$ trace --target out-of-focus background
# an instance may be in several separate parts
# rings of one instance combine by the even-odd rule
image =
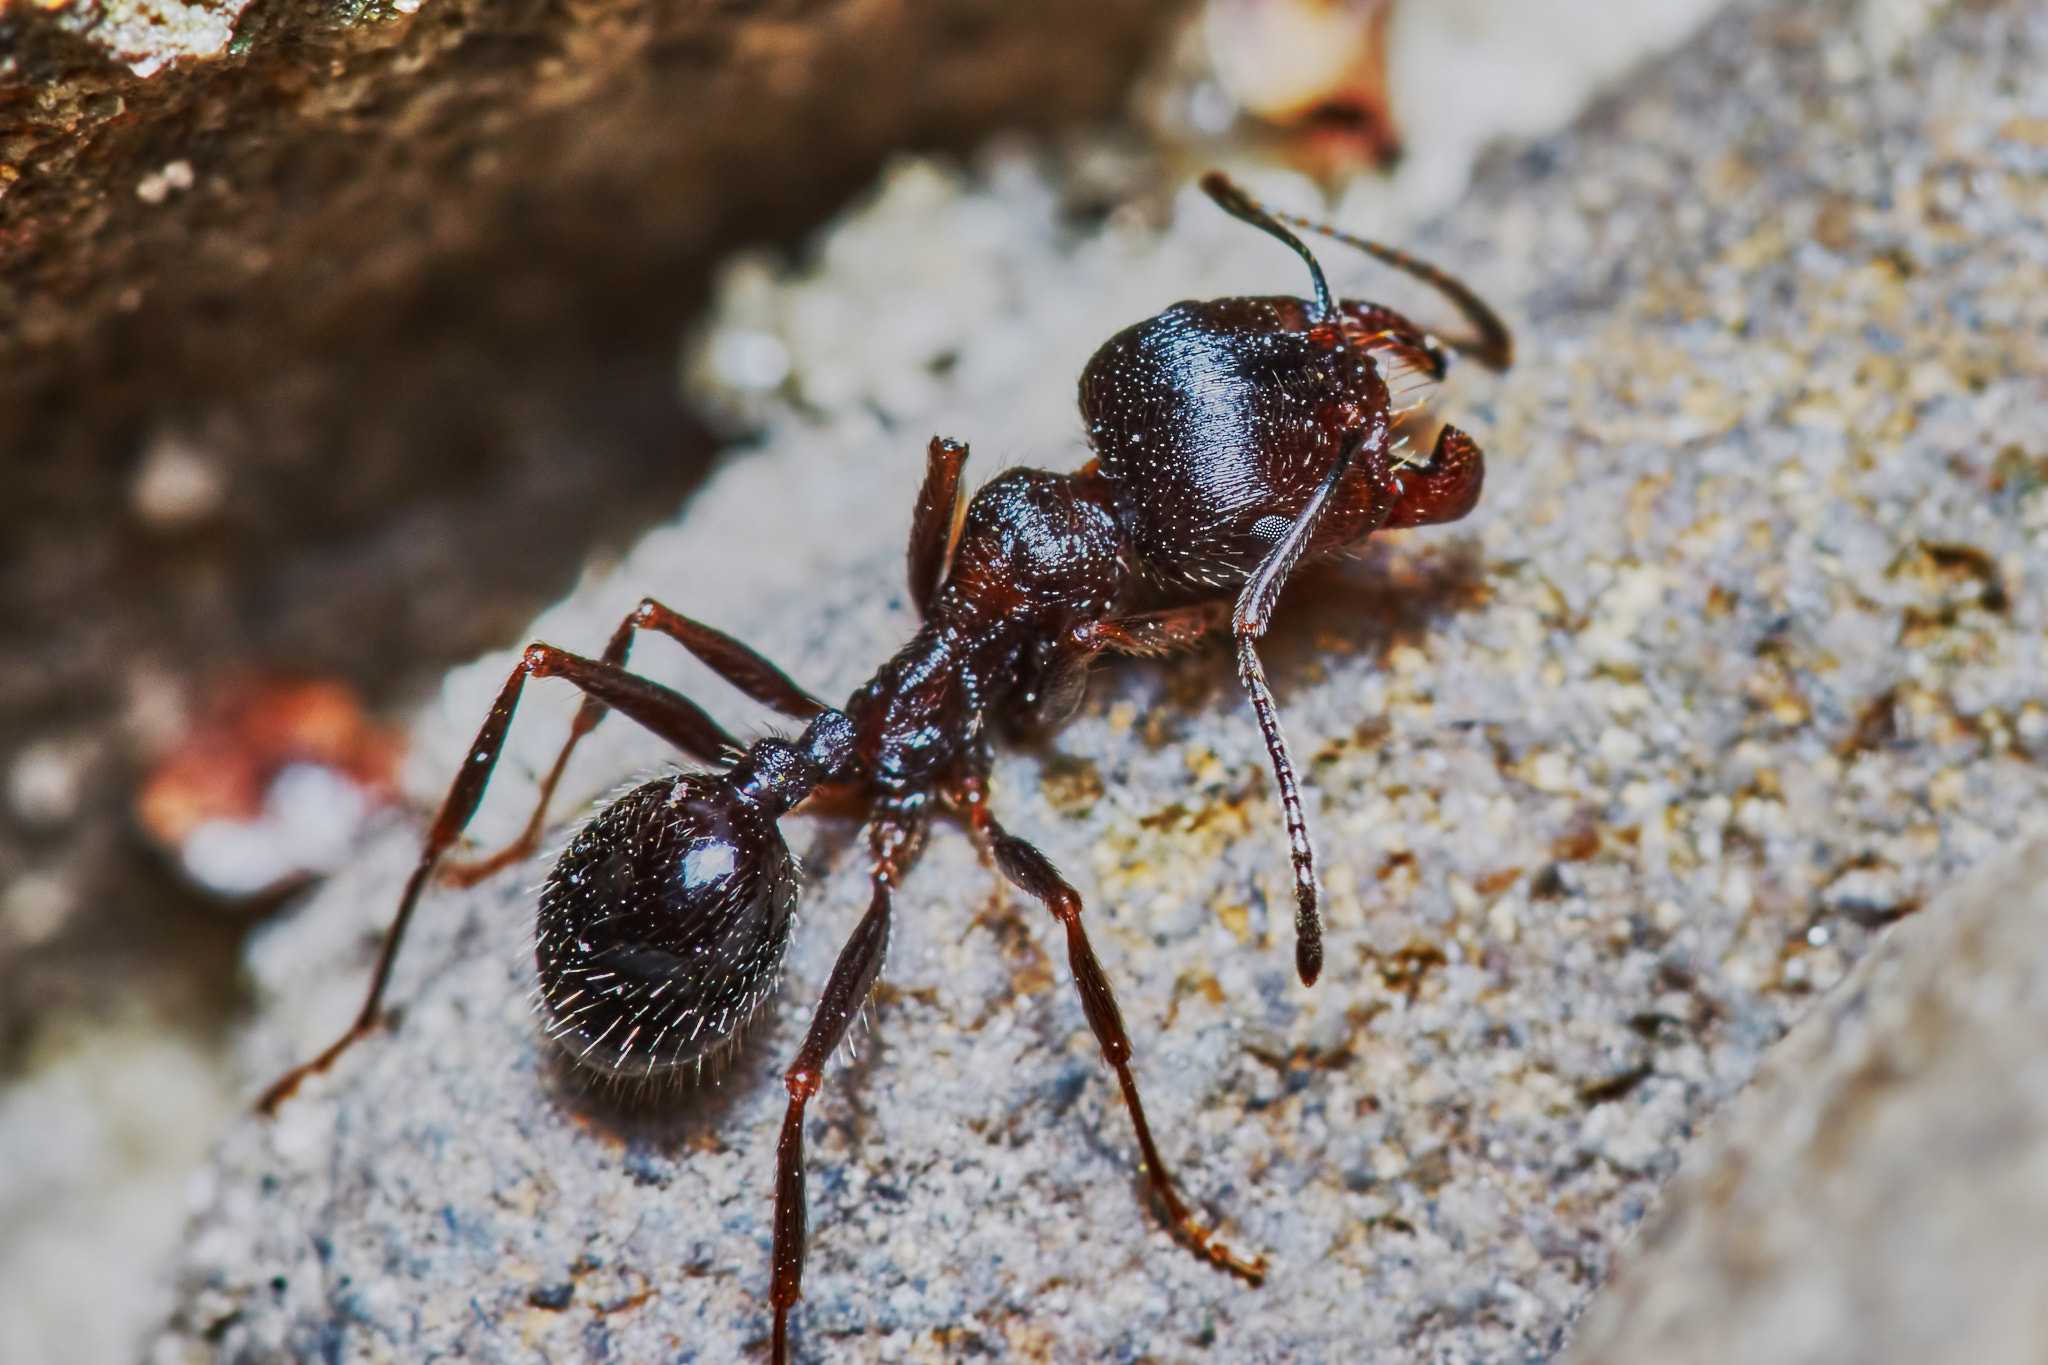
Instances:
[[[1686,42],[1719,0],[828,0],[806,3],[604,0],[573,6],[455,0],[6,0],[0,11],[0,1359],[9,1365],[130,1360],[171,1305],[165,1274],[208,1146],[243,1101],[222,1058],[246,1002],[238,976],[243,937],[345,860],[362,829],[423,818],[403,780],[406,719],[451,665],[514,642],[538,611],[678,510],[718,460],[736,460],[792,359],[776,337],[729,324],[825,223],[864,204],[894,157],[920,152],[972,167],[995,155],[1035,159],[1075,233],[1161,221],[1186,178],[1212,163],[1283,171],[1343,220],[1395,238],[1452,206],[1485,159],[1519,155],[1585,113],[1644,59]],[[1868,22],[1914,32],[1930,6],[1898,0]]]

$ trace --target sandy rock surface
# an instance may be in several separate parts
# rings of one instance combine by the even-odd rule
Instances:
[[[2048,838],[2037,837],[1982,869],[1897,930],[1769,1054],[1752,1086],[1688,1161],[1611,1285],[1597,1297],[1567,1359],[1577,1365],[1739,1360],[1764,1365],[1830,1362],[2024,1362],[2038,1360],[2048,1335],[2048,979]]]
[[[1262,1290],[1233,1284],[1175,1249],[1135,1200],[1131,1136],[1043,918],[944,829],[907,885],[872,1022],[811,1111],[813,1229],[799,1359],[1523,1361],[1550,1355],[1700,1122],[1890,923],[2011,837],[2048,791],[2041,576],[2048,568],[2043,170],[2048,163],[2048,25],[2032,6],[1797,3],[1731,14],[1570,133],[1491,166],[1464,205],[1413,244],[1468,276],[1518,327],[1520,364],[1502,380],[1461,373],[1442,401],[1490,452],[1486,499],[1462,525],[1386,537],[1363,561],[1303,579],[1268,655],[1309,788],[1331,916],[1329,970],[1312,992],[1292,980],[1285,852],[1255,727],[1222,656],[1102,669],[1084,712],[1041,749],[998,761],[997,808],[1078,882],[1132,1031],[1153,1121],[1191,1196],[1276,1268]],[[233,1131],[179,1270],[182,1304],[157,1358],[743,1360],[763,1351],[777,1075],[866,896],[866,865],[845,825],[786,822],[814,875],[779,1006],[721,1078],[654,1114],[622,1115],[545,1058],[528,1012],[533,867],[426,903],[393,985],[404,1015],[268,1124]],[[975,470],[1082,460],[1071,382],[1102,338],[1177,298],[1301,289],[1287,253],[1186,193],[1160,233],[1135,212],[1077,231],[1029,163],[996,160],[968,183],[913,164],[796,279],[736,274],[720,333],[785,369],[769,394],[728,395],[766,425],[684,514],[536,625],[540,637],[592,651],[643,591],[745,636],[825,696],[844,695],[910,630],[899,556],[927,435],[971,439]],[[243,1046],[250,1086],[321,1044],[349,1017],[418,835],[396,827],[252,955],[270,1010]],[[515,830],[574,701],[533,688],[477,832],[486,844]],[[419,731],[418,791],[445,784],[511,661],[506,655],[456,673]],[[616,720],[594,737],[570,784],[595,795],[661,756]],[[764,721],[651,642],[635,658],[740,727]],[[1383,278],[1329,250],[1340,292],[1389,297]]]

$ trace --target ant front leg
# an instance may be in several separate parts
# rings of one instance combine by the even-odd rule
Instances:
[[[907,555],[908,585],[912,602],[921,619],[928,617],[932,601],[943,578],[945,566],[960,525],[960,479],[969,450],[965,444],[934,436],[928,446],[927,469],[914,512]]]
[[[921,849],[926,816],[892,807],[879,814],[870,839],[876,858],[871,905],[840,952],[796,1058],[784,1075],[790,1098],[778,1142],[770,1301],[773,1310],[772,1365],[787,1365],[788,1315],[800,1297],[807,1236],[807,1214],[803,1126],[806,1103],[821,1088],[826,1064],[843,1041],[876,980],[885,957],[894,889]]]
[[[326,1071],[351,1044],[375,1028],[395,956],[421,894],[438,861],[473,818],[499,755],[527,677],[562,677],[576,684],[590,700],[624,713],[646,729],[707,764],[718,764],[741,746],[698,707],[670,689],[601,660],[592,660],[539,643],[529,646],[495,700],[443,802],[381,946],[366,999],[350,1029],[315,1058],[280,1077],[258,1098],[257,1109],[270,1115],[309,1076]]]
[[[1094,648],[1141,656],[1160,656],[1191,646],[1229,617],[1229,609],[1220,601],[1122,617],[1084,627],[1086,641]]]
[[[1132,1050],[1111,985],[1092,949],[1082,918],[1082,899],[1036,847],[1008,833],[990,812],[984,784],[976,777],[963,782],[953,800],[967,811],[975,831],[986,840],[1000,869],[1012,883],[1044,904],[1065,929],[1070,966],[1086,1017],[1106,1062],[1114,1069],[1138,1140],[1148,1186],[1170,1236],[1200,1259],[1257,1287],[1263,1281],[1267,1267],[1263,1257],[1240,1257],[1195,1219],[1179,1194],[1154,1141],[1130,1065]]]
[[[675,639],[722,678],[751,699],[796,719],[807,720],[827,709],[766,658],[734,638],[676,612],[651,598],[647,598],[618,625],[600,661],[607,666],[623,669],[638,631],[651,629]],[[539,845],[554,792],[578,743],[602,721],[609,707],[588,694],[576,714],[567,739],[541,783],[533,813],[517,840],[497,853],[478,860],[444,867],[439,876],[447,883],[463,887],[475,885],[502,870],[531,856]]]
[[[1143,656],[1163,655],[1192,645],[1228,616],[1225,604],[1213,602],[1102,621],[1086,620],[1075,626],[1047,661],[1037,694],[1029,712],[1012,728],[1018,736],[1058,724],[1077,708],[1084,695],[1087,669],[1097,654],[1104,650]]]

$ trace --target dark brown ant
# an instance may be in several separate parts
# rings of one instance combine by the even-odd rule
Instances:
[[[840,953],[785,1083],[790,1097],[778,1144],[772,1263],[773,1362],[784,1365],[806,1248],[803,1116],[883,963],[893,898],[940,807],[964,819],[1010,881],[1043,903],[1061,924],[1083,1011],[1126,1100],[1156,1211],[1173,1237],[1207,1263],[1257,1285],[1266,1262],[1234,1253],[1191,1216],[1157,1150],[1130,1067],[1131,1048],[1110,984],[1087,939],[1080,897],[1038,849],[1004,830],[988,804],[989,724],[1055,719],[1079,699],[1086,666],[1100,651],[1158,654],[1191,644],[1223,619],[1223,600],[1117,615],[1142,579],[1209,592],[1237,588],[1230,629],[1277,779],[1295,869],[1298,974],[1313,984],[1323,961],[1313,857],[1293,767],[1256,648],[1289,573],[1302,558],[1355,545],[1377,529],[1457,520],[1475,504],[1484,473],[1480,449],[1456,427],[1444,426],[1426,463],[1405,459],[1390,381],[1441,379],[1447,359],[1437,342],[1404,316],[1375,304],[1333,299],[1318,262],[1288,222],[1349,243],[1441,290],[1477,333],[1451,345],[1496,370],[1511,360],[1508,330],[1464,285],[1406,254],[1265,208],[1215,172],[1200,183],[1219,207],[1285,242],[1308,263],[1315,297],[1228,298],[1179,304],[1112,337],[1086,365],[1079,400],[1097,459],[1072,474],[1013,468],[980,488],[956,521],[966,446],[935,437],[909,533],[909,590],[922,630],[836,711],[745,645],[648,599],[624,620],[599,660],[531,644],[500,692],[438,814],[384,941],[362,1012],[338,1042],[270,1086],[258,1104],[267,1114],[376,1024],[394,956],[423,889],[476,810],[528,677],[564,677],[585,697],[522,838],[495,857],[443,874],[466,885],[533,853],[569,753],[613,709],[711,768],[650,781],[613,802],[571,840],[540,893],[536,953],[545,1030],[577,1063],[609,1078],[650,1079],[696,1064],[730,1043],[772,990],[790,935],[799,878],[776,819],[815,794],[864,803],[874,864],[872,903]],[[794,741],[767,737],[744,747],[687,698],[625,669],[631,644],[642,629],[670,635],[751,699],[809,724]]]

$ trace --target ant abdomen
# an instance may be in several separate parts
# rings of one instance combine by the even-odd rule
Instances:
[[[725,775],[690,773],[646,783],[613,802],[574,837],[549,876],[539,901],[536,952],[546,1032],[579,1064],[614,1078],[645,1078],[697,1063],[733,1041],[771,992],[787,946],[799,890],[798,870],[771,812],[747,796]]]

